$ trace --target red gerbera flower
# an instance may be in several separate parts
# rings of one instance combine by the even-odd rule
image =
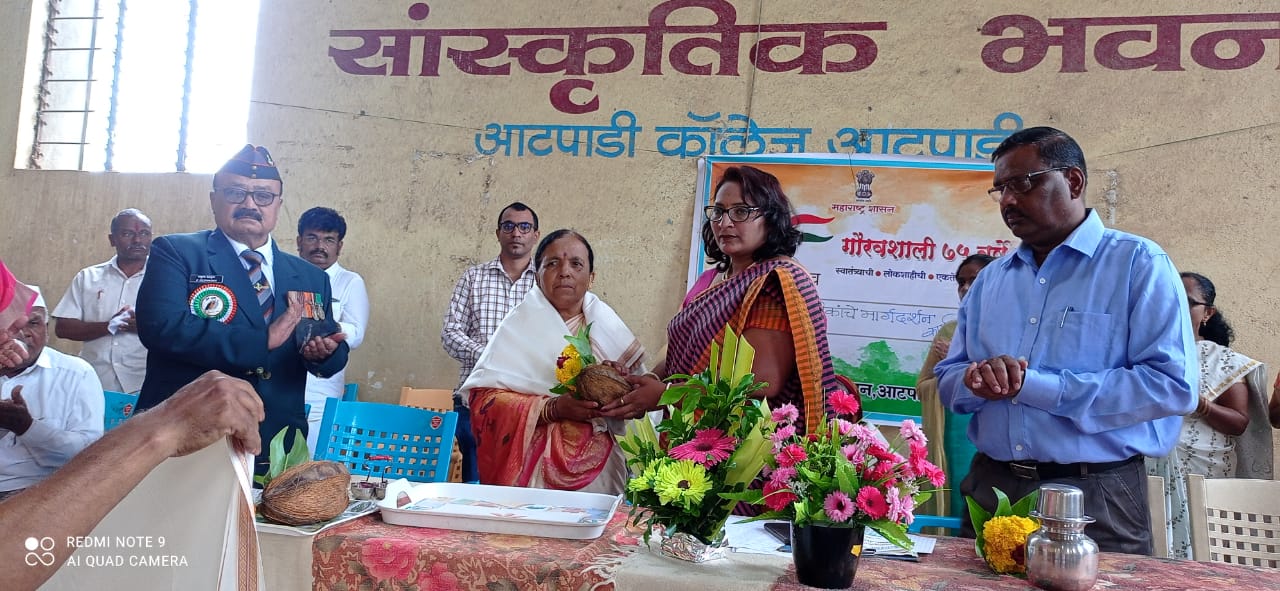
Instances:
[[[686,459],[710,468],[730,457],[737,442],[736,438],[725,435],[720,429],[704,429],[696,433],[695,438],[670,450],[668,456],[680,460]]]
[[[859,490],[856,501],[858,508],[874,520],[884,518],[888,514],[889,506],[882,493],[878,488],[871,486],[864,486]]]
[[[803,447],[798,444],[793,443],[783,447],[778,453],[776,459],[779,466],[790,467],[807,459],[807,455]]]
[[[781,511],[799,498],[784,484],[774,481],[769,481],[763,486],[764,504],[772,511]]]

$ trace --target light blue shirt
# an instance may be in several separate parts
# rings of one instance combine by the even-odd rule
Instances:
[[[967,433],[980,452],[1000,461],[1027,460],[1061,463],[1118,461],[1135,455],[1166,456],[1178,439],[1182,420],[1197,404],[1198,360],[1183,283],[1167,254],[1151,240],[1104,227],[1095,211],[1089,209],[1085,221],[1037,267],[1031,249],[1024,243],[1012,254],[992,262],[980,273],[960,308],[956,332],[946,358],[935,367],[942,402],[955,412],[974,414]],[[968,364],[1004,354],[1029,361],[1021,392],[1011,400],[989,401],[975,396],[962,381]]]

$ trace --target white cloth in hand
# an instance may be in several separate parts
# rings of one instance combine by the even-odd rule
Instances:
[[[128,310],[124,310],[110,319],[107,327],[109,332],[114,335],[115,334],[128,323],[132,315],[132,309]]]

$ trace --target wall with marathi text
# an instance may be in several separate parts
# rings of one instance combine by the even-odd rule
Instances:
[[[297,215],[313,205],[333,206],[351,225],[341,263],[365,276],[374,306],[371,330],[347,372],[367,399],[396,401],[400,386],[454,387],[458,367],[439,346],[440,325],[454,282],[465,267],[496,256],[495,223],[500,207],[519,199],[538,210],[544,233],[567,225],[587,235],[597,252],[596,291],[613,305],[652,351],[662,348],[665,325],[684,294],[698,156],[775,152],[910,154],[986,158],[998,140],[1016,128],[1045,124],[1065,129],[1081,142],[1089,161],[1088,201],[1109,225],[1153,238],[1171,253],[1180,269],[1204,272],[1219,285],[1219,305],[1238,331],[1237,349],[1269,363],[1280,363],[1275,207],[1268,205],[1280,192],[1280,1],[1244,0],[1210,6],[1188,0],[970,3],[675,0],[505,2],[500,0],[344,2],[264,1],[254,76],[249,140],[269,146],[286,179],[284,208],[275,238],[291,251]],[[45,286],[52,307],[78,269],[112,255],[105,237],[110,214],[130,205],[151,214],[159,233],[190,231],[213,225],[206,201],[208,174],[149,175],[13,170],[16,138],[31,122],[18,120],[27,49],[31,2],[0,2],[0,80],[0,203],[0,255],[22,279]],[[960,215],[997,216],[996,206],[986,203]]]

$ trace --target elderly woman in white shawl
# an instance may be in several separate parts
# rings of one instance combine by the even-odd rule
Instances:
[[[533,256],[538,288],[530,291],[525,300],[510,311],[491,338],[460,393],[471,409],[480,479],[483,484],[574,490],[615,494],[622,492],[627,478],[625,463],[612,435],[621,432],[621,423],[601,417],[597,403],[549,392],[556,384],[556,360],[567,343],[564,336],[576,334],[581,325],[591,324],[590,337],[593,355],[632,372],[642,372],[643,348],[615,311],[588,290],[594,277],[594,254],[585,237],[563,228],[544,237]]]
[[[1168,556],[1172,558],[1208,560],[1192,554],[1185,475],[1193,473],[1210,478],[1271,478],[1273,457],[1271,429],[1266,416],[1265,365],[1228,347],[1234,332],[1215,305],[1216,289],[1209,279],[1197,273],[1183,272],[1181,276],[1187,293],[1191,321],[1197,336],[1200,365],[1199,404],[1193,413],[1185,417],[1178,443],[1167,457],[1147,459],[1148,473],[1164,477],[1166,495]]]

